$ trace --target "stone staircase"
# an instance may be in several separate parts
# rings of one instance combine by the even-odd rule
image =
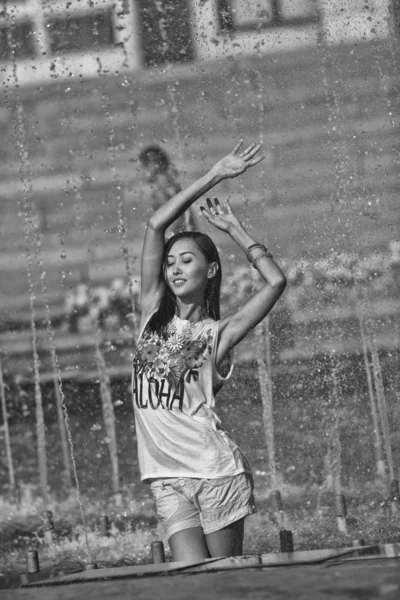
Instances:
[[[29,159],[29,179],[35,204],[46,213],[47,228],[40,236],[46,289],[55,325],[62,318],[65,293],[87,272],[88,244],[91,249],[91,282],[107,284],[114,275],[126,275],[118,229],[118,208],[123,208],[132,267],[136,271],[145,221],[149,212],[135,159],[140,149],[151,140],[162,144],[172,155],[185,183],[202,174],[240,138],[248,142],[264,137],[266,157],[258,170],[240,179],[221,183],[217,191],[219,198],[230,196],[232,203],[253,222],[253,236],[264,240],[266,228],[278,256],[290,259],[321,257],[332,249],[356,250],[362,255],[375,250],[386,250],[388,241],[398,237],[400,140],[399,135],[400,74],[393,46],[385,42],[347,46],[212,63],[193,64],[162,71],[157,69],[120,77],[52,84],[46,87],[18,90],[22,104],[26,155]],[[0,208],[0,270],[3,275],[0,296],[1,348],[11,348],[16,334],[7,331],[9,322],[25,324],[15,340],[14,356],[23,351],[28,359],[30,351],[30,319],[26,264],[26,251],[20,173],[21,162],[15,142],[15,94],[8,91],[0,108],[2,190]],[[42,329],[47,311],[37,283],[36,295],[37,327]],[[226,256],[235,250],[222,236],[215,235]],[[40,270],[33,264],[33,279],[39,282]],[[67,346],[75,347],[80,341],[71,339]],[[225,258],[226,270],[233,267]]]

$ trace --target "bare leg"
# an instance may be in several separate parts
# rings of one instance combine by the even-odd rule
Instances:
[[[244,517],[224,528],[205,536],[208,549],[211,557],[230,556],[238,556],[242,554],[243,548],[244,526]]]
[[[200,560],[210,557],[206,542],[206,539],[202,527],[193,527],[185,529],[174,534],[170,537],[168,541],[174,561],[191,561]]]

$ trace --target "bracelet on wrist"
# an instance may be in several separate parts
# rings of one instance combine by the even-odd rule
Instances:
[[[259,243],[255,243],[251,245],[247,248],[247,250],[246,255],[249,262],[252,264],[254,259],[251,253],[252,250],[254,250],[258,249],[267,254],[268,250],[263,244]]]
[[[273,255],[269,252],[263,252],[255,258],[253,259],[252,264],[253,268],[257,268],[257,264],[260,259],[265,257],[266,258],[273,258]]]
[[[249,251],[253,250],[254,249],[259,248],[263,250],[263,251],[267,251],[267,249],[263,244],[259,243],[255,243],[251,245],[246,249]]]

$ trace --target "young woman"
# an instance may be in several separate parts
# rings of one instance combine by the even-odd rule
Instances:
[[[217,199],[207,199],[207,208],[201,210],[208,222],[229,235],[245,253],[265,281],[264,286],[235,314],[220,319],[219,299],[221,280],[221,264],[216,247],[207,235],[197,232],[182,232],[164,242],[164,232],[193,202],[223,179],[236,177],[261,161],[260,145],[253,144],[240,153],[241,141],[231,153],[221,160],[204,176],[161,206],[149,219],[145,235],[142,258],[141,293],[141,323],[139,339],[133,362],[133,398],[141,475],[142,481],[148,482],[155,497],[159,519],[163,523],[174,560],[195,560],[210,557],[242,554],[244,518],[255,511],[251,472],[244,455],[223,429],[214,409],[216,392],[230,375],[232,368],[229,362],[230,351],[267,315],[285,288],[285,276],[264,246],[255,242],[246,231],[227,203],[223,209]]]
[[[152,144],[144,148],[139,155],[139,161],[145,173],[146,181],[151,187],[150,199],[153,211],[159,208],[172,197],[181,191],[181,186],[178,180],[178,174],[176,169],[171,163],[169,156],[161,147],[156,144]],[[189,207],[185,213],[178,219],[174,221],[173,226],[167,233],[167,237],[184,230],[196,230],[196,220],[193,210]]]

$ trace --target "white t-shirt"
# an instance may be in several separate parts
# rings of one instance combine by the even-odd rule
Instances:
[[[138,447],[138,455],[142,481],[157,478],[179,477],[216,478],[238,474],[248,470],[247,462],[239,448],[222,428],[220,420],[214,411],[215,404],[214,389],[231,376],[232,366],[225,378],[218,373],[215,365],[218,337],[218,322],[209,318],[192,324],[175,316],[169,324],[165,340],[145,328],[139,339],[133,362],[132,390]]]

